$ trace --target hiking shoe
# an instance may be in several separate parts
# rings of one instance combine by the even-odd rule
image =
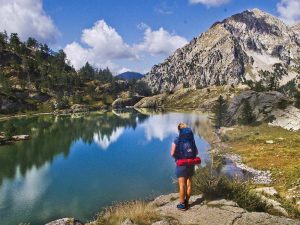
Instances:
[[[180,203],[177,205],[177,209],[184,211],[187,209],[185,205],[185,204]]]

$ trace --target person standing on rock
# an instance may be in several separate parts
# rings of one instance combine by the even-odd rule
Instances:
[[[197,147],[195,143],[194,136],[192,130],[184,123],[179,123],[178,128],[179,135],[174,141],[172,145],[171,152],[171,156],[175,159],[176,163],[176,175],[178,179],[179,189],[179,198],[180,202],[177,206],[178,209],[183,210],[188,209],[189,205],[189,199],[191,195],[192,191],[192,177],[195,172],[195,165],[201,163],[201,158],[197,157],[198,153]]]

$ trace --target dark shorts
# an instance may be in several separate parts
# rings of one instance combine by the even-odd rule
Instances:
[[[176,174],[177,178],[182,177],[189,178],[193,176],[195,172],[195,166],[193,165],[191,166],[176,166]]]

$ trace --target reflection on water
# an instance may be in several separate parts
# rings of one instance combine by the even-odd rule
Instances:
[[[93,138],[94,142],[98,144],[101,148],[105,150],[106,149],[110,146],[109,145],[118,140],[119,137],[123,134],[124,130],[124,128],[122,127],[118,127],[114,130],[113,130],[110,136],[106,135],[102,135],[100,130],[98,133],[94,133]]]
[[[199,114],[170,113],[158,114],[141,113],[134,111],[114,111],[103,113],[92,113],[82,117],[62,116],[43,116],[24,119],[16,119],[12,122],[18,129],[18,134],[31,134],[31,140],[0,147],[0,212],[1,224],[7,225],[21,223],[42,224],[51,220],[67,216],[79,218],[83,220],[91,219],[101,208],[109,205],[114,201],[118,201],[145,198],[174,191],[172,180],[174,176],[174,163],[169,154],[170,146],[177,133],[177,124],[182,121],[188,123],[193,129],[198,131],[198,124],[206,118]],[[200,150],[204,163],[210,160],[207,151],[209,145],[196,135],[196,142]],[[0,122],[1,131],[5,122]]]

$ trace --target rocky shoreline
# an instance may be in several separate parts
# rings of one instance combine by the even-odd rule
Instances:
[[[19,118],[31,116],[53,115],[66,115],[80,113],[85,113],[102,110],[107,110],[110,108],[105,106],[103,107],[93,108],[83,105],[76,104],[71,107],[72,108],[62,110],[58,110],[50,112],[36,113],[34,111],[28,114],[22,114],[12,115],[0,114],[0,121],[15,118]]]
[[[274,216],[267,213],[259,212],[249,212],[239,207],[237,203],[223,199],[211,201],[205,201],[202,195],[195,195],[190,198],[190,208],[186,211],[181,211],[175,208],[178,203],[178,193],[172,193],[167,195],[163,195],[158,197],[149,203],[159,215],[160,219],[152,223],[151,225],[197,225],[195,224],[204,225],[300,225],[300,221],[281,216]],[[84,225],[84,223],[74,218],[65,218],[58,220],[45,224],[48,225]],[[130,218],[126,218],[120,225],[141,225],[135,223]],[[96,221],[85,224],[87,225],[97,225]]]

